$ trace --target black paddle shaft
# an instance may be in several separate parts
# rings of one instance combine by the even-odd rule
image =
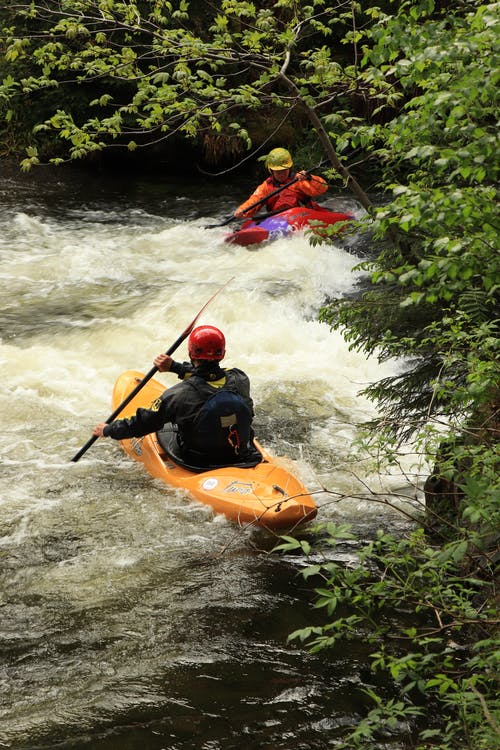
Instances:
[[[105,421],[106,425],[112,423],[121,412],[154,375],[159,370],[155,365],[128,395],[125,399]],[[189,336],[201,314],[219,293],[229,282],[229,281],[210,298],[200,310],[193,320],[166,352],[167,356],[173,354],[183,341]],[[94,434],[87,442],[71,459],[72,462],[77,462],[99,437]]]
[[[263,204],[270,198],[278,194],[287,188],[299,181],[297,177],[292,180],[279,187],[261,199],[250,205],[245,211],[245,213]],[[207,229],[221,227],[226,225],[230,222],[241,218],[233,215],[223,222],[218,224],[208,225],[203,228]],[[310,169],[305,173],[309,174],[313,171],[321,167],[322,162],[317,166]]]
[[[271,197],[281,192],[286,188],[294,184],[298,181],[298,178],[294,178],[293,180],[281,186],[267,195],[263,198],[257,201],[247,208],[246,211],[252,210],[254,208],[261,205],[267,201]],[[220,224],[209,225],[205,227],[205,229],[214,228],[224,226],[234,220],[241,219],[241,217],[236,217],[233,215]]]

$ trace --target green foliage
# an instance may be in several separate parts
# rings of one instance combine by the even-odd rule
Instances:
[[[405,739],[416,749],[473,750],[500,747],[499,653],[496,571],[499,557],[500,493],[498,437],[500,433],[498,348],[500,256],[497,237],[498,137],[496,119],[498,76],[499,3],[473,2],[440,9],[432,2],[399,3],[393,16],[371,9],[376,22],[365,31],[364,57],[357,72],[378,104],[370,122],[344,111],[328,117],[328,127],[339,149],[364,149],[379,161],[380,187],[391,199],[366,220],[382,252],[360,266],[369,274],[370,288],[362,295],[333,300],[322,312],[322,319],[341,329],[352,347],[385,360],[395,357],[402,363],[400,374],[371,385],[365,392],[377,402],[381,415],[375,431],[368,432],[364,447],[374,451],[380,463],[397,463],[400,442],[412,436],[425,461],[436,461],[436,478],[444,487],[442,498],[432,501],[430,492],[422,528],[402,540],[384,534],[358,551],[359,563],[351,568],[330,561],[318,565],[316,548],[313,564],[303,572],[309,580],[317,580],[315,608],[324,613],[324,622],[295,632],[291,637],[307,643],[312,651],[341,648],[361,634],[372,644],[371,669],[393,683],[394,697],[387,698],[375,690],[366,691],[374,706],[334,747],[371,749]],[[320,544],[335,545],[338,535],[331,525]],[[294,551],[285,539],[280,549]]]
[[[325,612],[327,624],[306,627],[291,634],[290,639],[307,643],[312,651],[347,647],[345,643],[362,635],[373,648],[370,658],[372,671],[393,685],[393,697],[383,696],[374,689],[363,690],[374,706],[334,747],[373,750],[382,736],[387,740],[400,738],[403,727],[406,739],[411,739],[411,747],[455,750],[497,747],[500,739],[500,707],[498,677],[500,657],[494,575],[488,560],[463,530],[460,537],[442,546],[431,546],[422,530],[417,530],[406,538],[398,539],[380,531],[376,539],[358,550],[358,565],[350,567],[328,560],[318,564],[318,549],[314,555],[315,563],[302,571],[302,576],[316,582],[316,608]],[[316,547],[327,545],[334,548],[350,535],[347,527],[318,526],[319,539]],[[286,552],[297,551],[297,540],[285,537],[277,549]]]
[[[407,357],[411,365],[406,373],[367,388],[367,394],[381,402],[385,424],[405,438],[432,416],[460,421],[488,397],[493,405],[498,402],[498,376],[492,365],[497,355],[500,261],[496,196],[499,143],[495,116],[498,84],[499,3],[472,3],[438,13],[432,3],[411,4],[409,15],[405,6],[394,16],[383,15],[368,31],[361,76],[373,86],[373,94],[388,121],[379,124],[352,122],[348,146],[368,149],[381,165],[380,188],[391,193],[393,199],[369,218],[375,240],[392,242],[375,260],[364,264],[374,286],[360,299],[335,301],[322,311],[322,318],[333,326],[345,328],[352,347],[386,358]],[[400,112],[394,110],[396,96]]]
[[[282,110],[290,117],[299,102],[290,97],[290,79],[303,102],[321,106],[321,99],[330,100],[335,89],[339,96],[351,86],[328,46],[310,43],[330,39],[335,28],[341,39],[350,15],[342,9],[342,3],[326,8],[321,0],[283,0],[271,8],[240,0],[224,0],[214,5],[190,5],[187,0],[144,2],[133,0],[122,2],[104,0],[54,1],[48,14],[44,3],[35,1],[5,12],[2,42],[0,102],[35,126],[33,144],[42,152],[58,151],[57,158],[79,159],[106,148],[127,146],[132,139],[138,149],[177,134],[190,140],[223,135],[228,143],[228,151],[243,154],[251,145],[246,123],[248,110]],[[29,117],[25,107],[29,97],[32,113]]]

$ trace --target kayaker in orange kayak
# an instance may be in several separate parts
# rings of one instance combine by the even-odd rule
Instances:
[[[206,325],[195,328],[191,333],[188,340],[189,363],[175,362],[168,354],[159,354],[153,362],[160,372],[175,372],[182,382],[167,389],[149,409],[138,409],[135,415],[126,419],[118,419],[109,424],[102,422],[94,426],[93,435],[97,437],[109,437],[119,440],[141,436],[160,431],[168,422],[176,426],[178,446],[181,458],[187,463],[199,466],[237,463],[245,460],[249,454],[254,452],[252,421],[254,413],[249,380],[246,374],[237,368],[224,369],[219,366],[225,355],[225,337],[218,328]]]
[[[300,206],[304,206],[317,208],[319,206],[311,199],[327,192],[328,185],[322,177],[310,174],[304,170],[294,172],[293,167],[293,160],[289,151],[283,148],[274,148],[266,158],[266,166],[271,175],[264,182],[260,184],[249,198],[237,208],[233,215],[237,218],[250,218],[259,210],[264,203],[268,212],[275,212]],[[278,189],[290,182],[290,184],[282,190]],[[264,199],[272,193],[276,193],[270,196],[269,200]]]

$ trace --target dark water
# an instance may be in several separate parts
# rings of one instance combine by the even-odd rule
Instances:
[[[335,651],[313,656],[286,638],[294,629],[322,621],[312,607],[313,594],[300,575],[305,558],[271,553],[276,540],[255,529],[239,529],[183,495],[155,482],[108,441],[99,441],[77,465],[68,460],[87,439],[92,425],[108,415],[112,383],[124,368],[150,369],[152,357],[171,343],[220,284],[234,279],[203,320],[224,328],[230,360],[250,373],[257,410],[256,432],[267,448],[286,459],[318,499],[320,521],[352,522],[361,543],[381,527],[406,528],[402,517],[364,497],[364,482],[376,482],[378,492],[407,486],[406,476],[378,477],[354,452],[357,424],[373,414],[372,407],[356,394],[365,383],[391,370],[349,351],[341,336],[315,321],[318,307],[328,295],[349,292],[360,276],[351,270],[358,259],[352,245],[312,248],[301,235],[252,252],[223,243],[224,229],[205,230],[203,225],[226,218],[251,187],[199,178],[196,182],[44,170],[25,176],[5,167],[0,189],[1,312],[2,411],[0,521],[0,747],[20,749],[170,750],[207,749],[317,750],[335,746],[366,708],[362,689],[372,683],[363,636]],[[319,539],[315,553],[355,564],[355,545],[327,552]],[[404,729],[379,747],[404,748]],[[357,208],[344,196],[336,206]]]

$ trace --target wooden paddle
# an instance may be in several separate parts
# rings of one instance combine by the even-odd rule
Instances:
[[[165,353],[170,356],[190,334],[202,313],[221,291],[229,284],[232,279],[230,279],[219,289],[215,293],[203,306],[192,321]],[[159,370],[155,365],[151,369],[125,399],[106,420],[106,424],[112,423],[125,407],[129,403],[154,375]],[[81,449],[75,454],[71,460],[73,462],[77,462],[98,438],[94,434]]]

